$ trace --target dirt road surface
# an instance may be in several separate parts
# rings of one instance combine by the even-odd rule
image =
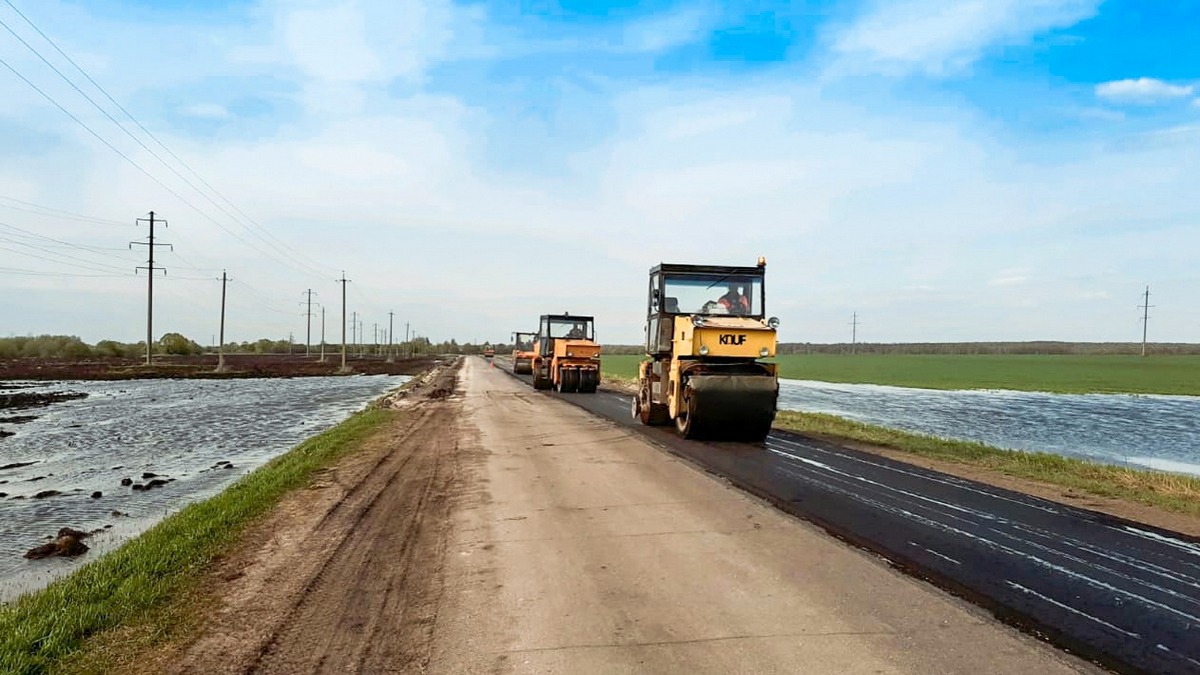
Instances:
[[[478,358],[464,361],[453,396],[408,397],[396,425],[252,532],[247,547],[231,555],[213,579],[220,599],[205,632],[196,642],[156,663],[174,672],[691,673],[1095,673],[1095,668],[998,623],[982,612],[742,493],[626,430],[531,389]],[[431,389],[447,391],[449,379]]]

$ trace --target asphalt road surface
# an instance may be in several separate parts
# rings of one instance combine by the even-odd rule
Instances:
[[[835,535],[877,553],[910,574],[931,581],[992,611],[996,616],[1083,657],[1124,673],[1200,673],[1200,542],[1186,536],[982,484],[784,432],[774,432],[763,445],[689,442],[678,438],[668,429],[648,429],[630,419],[630,397],[602,391],[596,394],[548,394],[630,428],[787,511],[819,525]]]

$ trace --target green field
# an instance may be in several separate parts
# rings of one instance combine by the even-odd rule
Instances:
[[[1113,392],[1200,395],[1200,356],[1151,356],[988,355],[853,355],[814,354],[781,356],[776,359],[782,378],[849,383],[866,383],[937,389],[1002,389],[1067,393]],[[636,377],[636,364],[643,358],[635,355],[606,355],[602,360],[604,373],[619,377]]]

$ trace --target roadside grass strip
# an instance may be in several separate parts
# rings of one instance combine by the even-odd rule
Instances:
[[[371,406],[246,475],[220,494],[185,507],[131,541],[39,591],[28,594],[0,610],[0,673],[39,673],[60,669],[64,660],[78,650],[89,636],[140,621],[194,588],[204,568],[234,542],[247,525],[270,510],[287,492],[307,484],[314,473],[359,447],[362,441],[399,412]],[[154,626],[157,633],[169,632],[170,626]]]
[[[776,416],[775,427],[836,440],[846,439],[889,448],[924,457],[978,467],[1012,476],[1082,491],[1099,496],[1125,499],[1192,516],[1200,516],[1200,478],[1177,474],[1109,465],[1053,454],[1002,449],[976,442],[953,440],[856,422],[829,414],[780,411]]]

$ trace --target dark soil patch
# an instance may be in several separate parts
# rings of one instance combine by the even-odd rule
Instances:
[[[73,392],[17,392],[15,393],[0,393],[0,409],[24,409],[48,406],[52,404],[86,397],[87,393]]]

